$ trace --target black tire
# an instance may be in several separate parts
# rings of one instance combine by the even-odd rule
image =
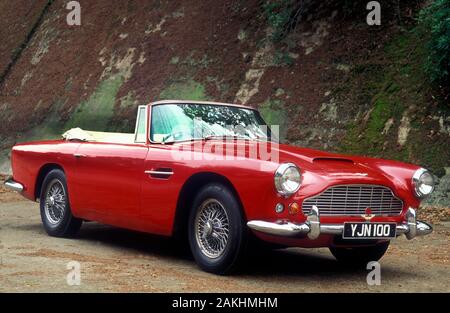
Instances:
[[[365,267],[369,262],[373,261],[377,261],[381,259],[387,250],[390,242],[386,241],[387,242],[382,242],[372,246],[348,247],[331,247],[329,248],[334,257],[345,266],[356,267]]]
[[[58,237],[72,237],[77,233],[81,226],[82,220],[75,217],[72,214],[70,206],[67,184],[64,172],[58,169],[54,169],[48,173],[43,182],[40,197],[40,212],[43,225],[48,235]],[[52,193],[55,197],[49,197]],[[61,189],[61,192],[57,192]]]
[[[247,241],[247,229],[240,205],[233,193],[226,187],[220,184],[209,184],[200,190],[193,203],[190,213],[188,223],[188,236],[190,248],[194,258],[198,265],[205,271],[222,275],[227,274],[236,269],[243,255]],[[207,219],[199,220],[207,213],[209,208],[218,212],[215,216],[218,219]],[[209,250],[210,247],[209,242],[215,243],[224,242],[221,249],[217,248],[222,251],[216,255],[214,249]],[[207,242],[206,238],[200,235],[210,232],[207,238],[212,240]],[[221,241],[224,237],[224,233],[228,234],[227,238]],[[225,221],[223,212],[227,213]],[[228,232],[223,231],[224,227],[228,229]],[[209,220],[211,227],[207,226]],[[203,241],[199,238],[204,238]],[[207,255],[210,253],[214,255]]]

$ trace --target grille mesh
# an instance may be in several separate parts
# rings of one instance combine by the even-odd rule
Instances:
[[[321,215],[360,215],[365,214],[366,208],[371,208],[372,214],[379,215],[399,215],[403,207],[403,202],[399,199],[395,197],[390,189],[384,186],[368,185],[343,185],[341,186],[335,186],[328,189],[316,196],[304,200],[302,207],[304,214],[308,214],[313,205],[317,206]]]

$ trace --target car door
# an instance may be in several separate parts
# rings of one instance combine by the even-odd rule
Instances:
[[[123,144],[100,142],[82,142],[74,156],[76,160],[76,176],[74,189],[76,194],[73,205],[82,217],[122,227],[134,229],[139,229],[140,215],[141,185],[144,168],[144,163],[148,150],[144,135],[144,142],[136,135],[134,144]],[[146,124],[146,116],[137,120]],[[143,115],[145,111],[145,106],[143,111],[139,110]],[[142,128],[145,134],[145,124]],[[137,132],[139,127],[136,127]]]
[[[171,145],[151,144],[144,164],[142,187],[142,205],[141,203],[142,230],[163,235],[170,235],[173,223],[180,189],[185,179],[186,174],[185,167],[181,162],[175,162],[173,159],[172,149],[175,147]]]
[[[172,231],[177,203],[180,191],[190,172],[185,163],[177,158],[179,154],[178,145],[174,144],[165,144],[161,142],[164,136],[159,136],[156,141],[152,141],[151,133],[149,136],[149,148],[148,153],[144,162],[144,168],[142,181],[141,198],[142,196],[141,208],[142,230],[145,231],[163,235],[170,235]],[[174,121],[171,116],[163,116],[155,114],[154,107],[149,105],[148,113],[150,125],[149,130],[158,124],[166,126]]]
[[[140,187],[144,161],[148,148],[144,145],[126,145],[102,143],[82,143],[79,147],[77,152],[76,171],[76,183],[74,188],[77,195],[75,205],[78,211],[83,212],[83,216],[110,224],[121,226],[125,226],[138,220],[140,201]]]

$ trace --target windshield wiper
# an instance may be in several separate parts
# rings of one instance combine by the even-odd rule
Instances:
[[[205,138],[192,138],[188,139],[184,139],[175,141],[176,140],[164,141],[160,142],[163,144],[166,144],[170,145],[170,144],[186,142],[191,142],[199,140],[203,141],[204,140],[208,140]]]
[[[264,137],[259,137],[253,138],[244,136],[232,135],[212,135],[204,137],[204,140],[221,139],[231,138],[236,139],[246,140],[253,141],[257,141],[270,142],[271,140],[270,138]]]
[[[235,139],[258,141],[268,141],[267,138],[252,138],[243,136],[233,135],[208,135],[208,136],[200,138],[194,138],[186,139],[175,141],[173,140],[160,142],[163,144],[167,144],[168,145],[173,144],[179,142],[190,142],[199,140],[202,141],[207,141],[217,139],[226,139],[230,138]]]
[[[205,137],[204,136],[204,140],[222,139],[232,138],[234,139],[238,139],[251,140],[253,140],[249,137],[234,135],[210,135]]]

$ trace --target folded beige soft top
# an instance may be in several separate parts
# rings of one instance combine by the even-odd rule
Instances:
[[[62,136],[63,139],[68,140],[77,140],[91,142],[103,142],[110,143],[131,144],[135,144],[135,135],[128,133],[122,133],[102,132],[90,131],[84,130],[80,128],[72,128],[64,133]]]

